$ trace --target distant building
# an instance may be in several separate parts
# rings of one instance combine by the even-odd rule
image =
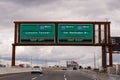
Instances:
[[[79,65],[78,64],[76,61],[68,61],[66,62],[67,68],[73,68],[74,67],[78,68]]]

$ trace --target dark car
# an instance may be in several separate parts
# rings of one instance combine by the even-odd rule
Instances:
[[[83,67],[81,66],[79,66],[79,69],[83,69]]]
[[[6,67],[6,65],[0,64],[0,67]]]
[[[67,70],[67,68],[63,68],[62,70]]]
[[[91,66],[88,66],[87,69],[91,69]]]
[[[73,67],[73,70],[77,70],[77,67]]]

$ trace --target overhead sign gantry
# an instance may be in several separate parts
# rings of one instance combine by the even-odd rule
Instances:
[[[94,22],[88,21],[84,22],[76,21],[17,21],[13,22],[15,23],[14,42],[12,45],[12,66],[15,66],[15,54],[16,46],[101,46],[102,48],[102,67],[106,68],[107,67],[106,62],[107,62],[106,55],[106,47],[108,47],[109,55],[109,66],[112,66],[112,47],[113,45],[110,40],[110,22]]]

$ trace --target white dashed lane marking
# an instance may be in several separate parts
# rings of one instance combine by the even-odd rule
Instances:
[[[34,80],[38,77],[33,77],[32,80]]]
[[[64,72],[64,80],[67,80],[66,75]]]

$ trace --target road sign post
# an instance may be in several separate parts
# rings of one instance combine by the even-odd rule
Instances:
[[[13,43],[12,46],[12,64],[10,65],[15,66],[15,55],[16,47]]]

